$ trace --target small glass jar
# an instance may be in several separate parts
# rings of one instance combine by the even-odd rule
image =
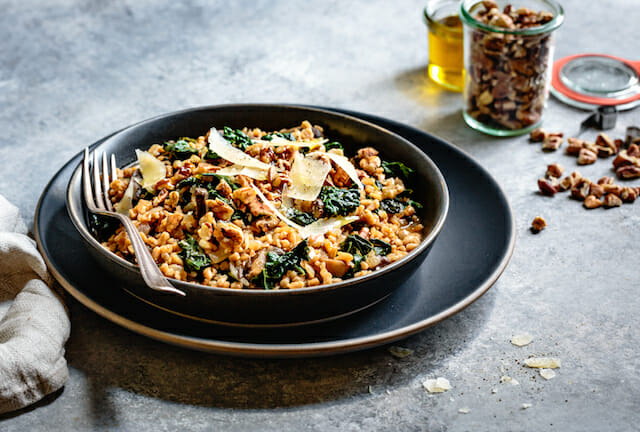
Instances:
[[[460,7],[460,16],[464,26],[465,79],[463,116],[468,126],[485,133],[497,136],[511,136],[527,133],[540,125],[544,107],[548,99],[553,61],[554,40],[553,33],[562,23],[564,15],[562,7],[553,0],[490,1],[464,0]]]
[[[460,0],[429,0],[424,10],[424,18],[428,31],[428,53],[429,57],[428,74],[431,80],[449,90],[462,92],[464,86],[463,41],[462,24],[459,15]]]

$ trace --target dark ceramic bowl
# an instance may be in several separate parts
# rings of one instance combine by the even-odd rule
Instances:
[[[420,245],[403,258],[370,274],[337,283],[293,290],[239,290],[211,287],[193,283],[172,280],[173,285],[187,293],[185,297],[159,293],[146,287],[136,266],[108,251],[90,233],[87,221],[88,217],[81,194],[81,164],[77,167],[70,180],[67,192],[67,210],[89,251],[99,264],[118,278],[122,284],[112,289],[123,289],[142,300],[162,309],[191,318],[232,325],[253,326],[273,326],[296,325],[341,317],[361,310],[382,300],[411,275],[425,259],[444,223],[448,209],[448,193],[444,178],[436,166],[422,151],[405,139],[378,126],[349,116],[307,107],[250,104],[246,105],[227,105],[197,108],[163,115],[131,126],[107,138],[94,149],[99,153],[106,152],[116,154],[121,167],[135,161],[135,148],[146,149],[151,145],[181,136],[200,136],[213,126],[258,127],[264,130],[276,130],[298,124],[305,120],[323,127],[328,138],[342,142],[346,155],[353,155],[356,149],[365,146],[372,146],[379,150],[383,159],[403,162],[415,170],[407,184],[414,192],[414,199],[425,206],[418,211],[424,225],[424,237]]]

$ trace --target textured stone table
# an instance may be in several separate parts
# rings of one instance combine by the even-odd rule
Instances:
[[[64,162],[89,143],[121,127],[158,114],[193,106],[234,102],[286,102],[333,106],[374,113],[411,124],[448,140],[473,155],[495,176],[509,196],[517,222],[517,242],[512,261],[501,279],[486,295],[460,314],[399,344],[416,351],[402,361],[389,355],[385,347],[337,357],[295,360],[248,360],[192,352],[149,340],[113,325],[69,298],[73,331],[66,349],[71,378],[64,390],[33,407],[0,419],[1,431],[74,430],[264,430],[268,431],[473,430],[637,430],[640,417],[640,285],[639,280],[640,204],[588,212],[565,195],[550,199],[536,195],[536,182],[548,163],[557,162],[575,170],[575,160],[563,154],[544,154],[524,138],[496,139],[473,132],[462,123],[460,95],[443,91],[425,79],[426,37],[419,1],[298,2],[44,1],[5,1],[0,1],[0,161],[0,193],[18,205],[30,224],[41,189]],[[638,10],[636,1],[592,2],[565,0],[566,22],[557,35],[557,57],[588,51],[638,58]],[[548,128],[572,134],[586,114],[550,100],[545,123]],[[518,363],[533,354],[558,356],[563,362],[556,378],[548,381]],[[446,376],[454,387],[447,393],[429,396],[420,384],[425,378]],[[621,114],[614,135],[620,136],[628,124],[640,124],[640,110]],[[528,232],[529,222],[538,214],[544,215],[550,226],[537,237]],[[601,161],[580,171],[595,178],[609,173],[610,161]],[[510,345],[511,335],[527,330],[536,340],[525,348]],[[498,383],[503,374],[519,380],[518,386]]]

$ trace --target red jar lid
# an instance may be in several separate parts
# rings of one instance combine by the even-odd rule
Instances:
[[[555,62],[553,69],[551,83],[551,91],[553,95],[563,102],[575,107],[586,109],[592,109],[599,106],[616,106],[618,110],[630,109],[640,105],[640,62],[602,54],[581,54],[562,58]]]

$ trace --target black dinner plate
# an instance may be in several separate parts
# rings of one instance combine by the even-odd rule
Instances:
[[[371,308],[338,320],[298,327],[270,329],[231,327],[194,321],[155,308],[132,297],[118,286],[119,282],[102,269],[89,254],[68,216],[65,206],[65,193],[71,174],[82,156],[78,154],[54,176],[43,192],[36,210],[34,231],[39,248],[56,280],[77,300],[100,315],[137,333],[172,344],[205,351],[257,357],[293,357],[335,354],[376,346],[406,337],[424,329],[460,311],[477,299],[493,285],[505,268],[513,250],[515,238],[514,220],[506,197],[494,179],[475,161],[457,148],[427,133],[391,120],[351,111],[335,110],[367,120],[401,135],[422,149],[436,164],[446,179],[450,195],[449,215],[443,229],[428,258],[416,272],[387,298]]]

